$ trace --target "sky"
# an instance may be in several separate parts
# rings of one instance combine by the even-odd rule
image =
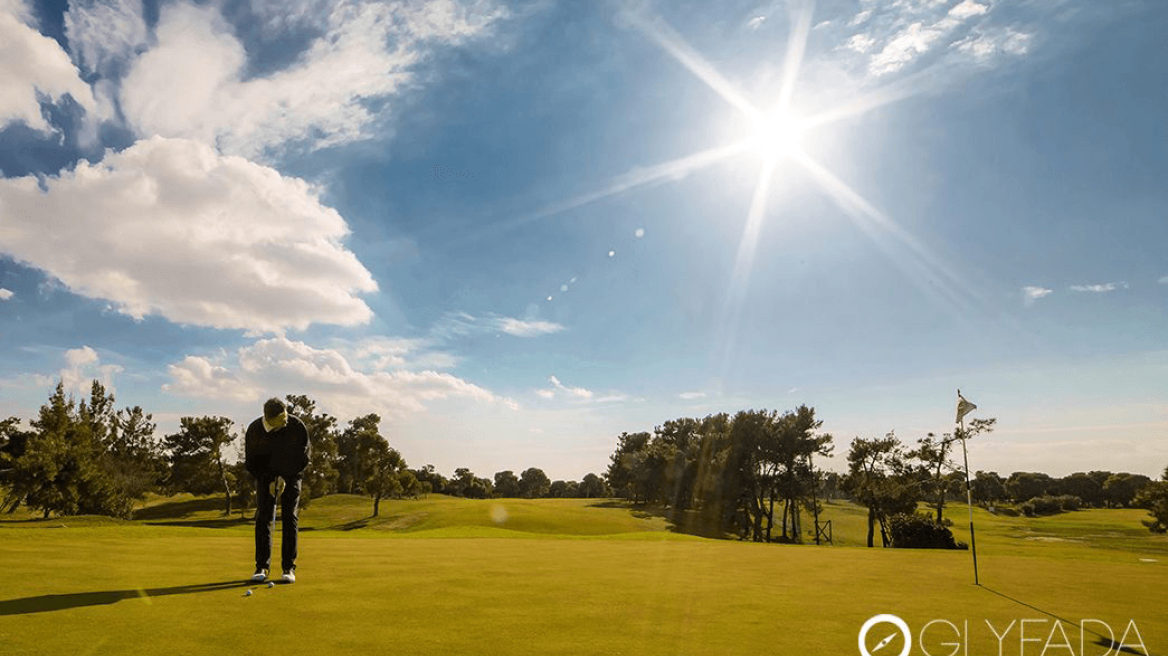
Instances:
[[[225,415],[244,428],[269,397],[305,393],[342,422],[376,411],[384,434],[411,466],[470,467],[478,476],[539,466],[554,480],[605,471],[620,432],[650,430],[670,419],[811,405],[836,443],[829,468],[842,470],[849,441],[894,432],[907,442],[953,430],[958,388],[997,429],[968,442],[971,470],[1069,472],[1102,469],[1159,475],[1168,463],[1168,80],[1168,15],[1160,0],[905,0],[651,1],[78,0],[73,2],[0,1],[0,415],[32,419],[59,380],[81,399],[95,378],[112,390],[120,407],[141,405],[168,434],[183,416]]]

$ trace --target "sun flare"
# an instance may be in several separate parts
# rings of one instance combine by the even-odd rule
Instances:
[[[786,110],[779,110],[768,113],[759,113],[752,122],[752,133],[750,139],[752,147],[766,159],[771,161],[796,154],[802,150],[806,129],[805,123],[798,115]]]

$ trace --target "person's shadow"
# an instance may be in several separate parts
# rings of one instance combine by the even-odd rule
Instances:
[[[219,591],[248,587],[253,584],[249,581],[234,580],[215,583],[198,584],[158,588],[132,589],[76,593],[43,595],[5,600],[0,600],[0,616],[17,615],[56,611],[81,607],[113,604],[123,600],[141,598],[147,601],[151,598],[164,596]]]

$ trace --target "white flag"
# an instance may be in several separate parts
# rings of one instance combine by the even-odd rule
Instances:
[[[976,405],[968,401],[958,392],[957,413],[957,417],[956,421],[960,422],[965,415],[977,408]]]

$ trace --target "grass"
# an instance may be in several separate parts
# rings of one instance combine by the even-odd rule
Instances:
[[[255,587],[240,581],[250,572],[251,524],[222,518],[217,499],[152,499],[133,522],[93,518],[8,517],[0,525],[0,654],[260,653],[563,654],[856,654],[856,631],[876,613],[896,613],[917,631],[931,620],[969,621],[969,654],[1042,654],[1057,618],[1071,645],[1061,648],[1059,633],[1045,653],[1102,656],[1109,648],[1096,643],[1103,625],[1088,623],[1081,647],[1078,622],[1098,618],[1113,628],[1117,639],[1132,619],[1151,654],[1168,655],[1168,539],[1150,534],[1138,524],[1143,511],[1089,510],[1035,519],[995,516],[975,510],[982,586],[973,586],[969,552],[864,549],[865,510],[846,503],[828,503],[823,518],[832,520],[836,547],[761,545],[674,534],[665,518],[617,503],[582,500],[474,501],[435,496],[420,500],[383,502],[381,517],[371,519],[369,499],[339,495],[317,500],[302,512],[300,579],[294,586]],[[949,508],[959,539],[965,539],[966,507]],[[953,651],[939,646],[943,632],[925,635],[933,655]],[[1000,644],[985,623],[987,619],[1000,632],[1017,621]],[[1019,643],[1021,620],[1029,620],[1026,637],[1041,641]]]

